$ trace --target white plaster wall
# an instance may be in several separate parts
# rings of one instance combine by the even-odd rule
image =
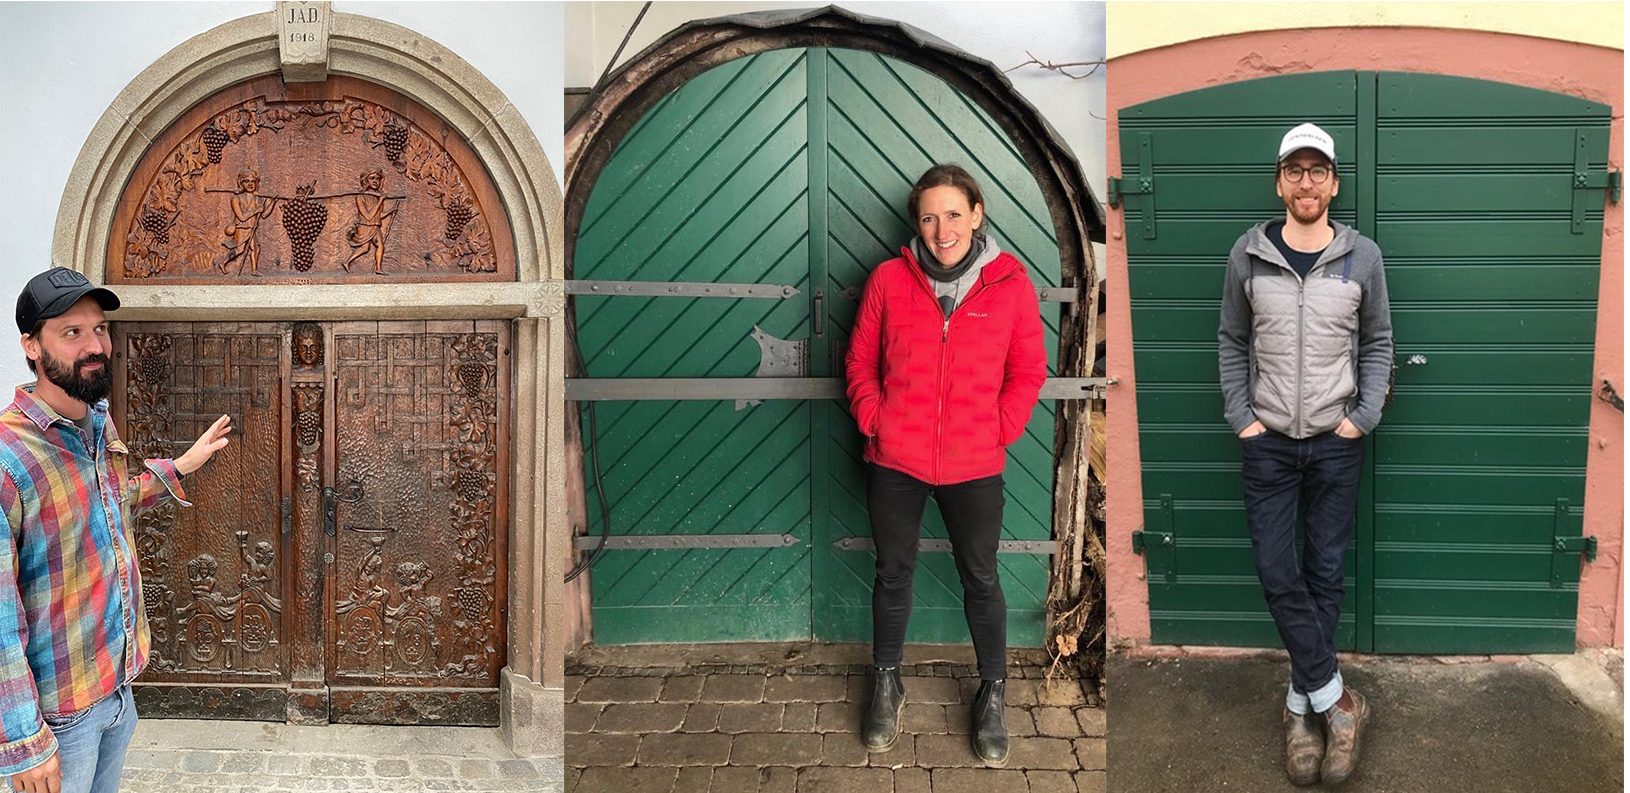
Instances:
[[[0,170],[6,181],[0,193],[0,303],[10,328],[17,294],[28,278],[49,266],[52,233],[66,180],[90,130],[114,99],[136,75],[169,50],[223,22],[274,10],[270,2],[172,2],[0,3]],[[458,54],[497,86],[532,128],[558,178],[563,171],[562,52],[565,2],[369,2],[342,0],[333,4],[334,11],[376,17],[414,30]],[[19,348],[0,340],[0,389],[32,379]],[[12,338],[6,329],[0,339]]]
[[[1005,70],[1034,57],[1051,63],[1090,62],[1106,57],[1105,8],[1103,2],[913,2],[906,0],[852,0],[836,4],[860,14],[904,22],[930,33]],[[1102,203],[1106,187],[1105,104],[1106,72],[1103,68],[1081,80],[1030,65],[1007,73],[1015,88],[1048,120],[1079,161],[1088,184]],[[598,80],[644,3],[638,2],[571,2],[566,9],[565,85],[588,89]],[[671,30],[688,21],[769,9],[810,8],[825,4],[818,2],[699,2],[677,1],[652,3],[618,60],[625,62]],[[1096,261],[1104,262],[1103,246],[1093,245]],[[1089,69],[1074,69],[1072,73],[1085,74]]]

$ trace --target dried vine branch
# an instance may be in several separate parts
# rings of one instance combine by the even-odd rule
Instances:
[[[1073,79],[1083,79],[1090,76],[1106,65],[1106,60],[1059,63],[1038,59],[1033,53],[1025,51],[1029,59],[1003,71],[1004,74],[1011,72],[1032,64],[1042,69],[1057,72]],[[1085,74],[1073,74],[1067,69],[1077,69],[1083,67],[1091,67]]]

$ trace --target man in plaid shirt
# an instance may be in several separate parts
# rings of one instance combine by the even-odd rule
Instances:
[[[9,529],[9,542],[0,543],[0,772],[19,793],[115,793],[136,718],[130,685],[147,661],[149,645],[132,530],[135,513],[171,497],[186,506],[180,478],[198,469],[228,443],[229,418],[223,415],[182,455],[172,460],[131,461],[109,418],[106,397],[112,388],[111,344],[104,312],[118,308],[118,297],[67,268],[54,268],[31,279],[17,300],[17,323],[30,369],[43,375],[37,383],[18,386],[14,401],[0,415],[0,501]]]

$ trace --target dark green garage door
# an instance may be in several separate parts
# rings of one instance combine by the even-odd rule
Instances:
[[[808,340],[807,375],[836,377],[860,292],[871,267],[894,256],[913,231],[903,208],[911,182],[933,162],[959,161],[984,184],[993,234],[1028,265],[1037,287],[1059,284],[1059,256],[1051,218],[1030,170],[990,117],[940,79],[897,60],[856,50],[812,48],[769,51],[705,71],[656,105],[628,133],[596,180],[583,215],[574,257],[574,279],[778,284],[799,289],[792,299],[575,297],[585,376],[596,378],[751,377],[762,359],[754,330],[780,340]],[[617,535],[769,535],[789,538],[775,547],[606,550],[592,572],[594,635],[598,643],[779,640],[870,641],[871,552],[837,547],[847,537],[868,537],[860,440],[845,405],[835,402],[600,402],[597,438],[612,532]],[[1042,403],[1008,458],[1005,539],[1046,540],[1052,532],[1053,403]],[[924,552],[918,572],[912,642],[966,642],[958,578],[949,553]],[[1041,643],[1047,556],[1003,553],[1000,559],[1013,645]],[[1044,309],[1051,374],[1059,311]],[[945,537],[937,510],[929,508],[924,535]],[[599,533],[604,519],[594,497],[589,498],[590,533]]]
[[[1600,262],[1610,108],[1568,96],[1484,81],[1425,74],[1342,72],[1267,78],[1182,94],[1123,109],[1119,116],[1145,506],[1143,535],[1155,642],[1276,646],[1278,641],[1255,578],[1241,504],[1238,443],[1223,421],[1217,380],[1216,333],[1224,260],[1233,242],[1249,225],[1284,213],[1273,191],[1272,153],[1285,130],[1303,121],[1318,123],[1336,139],[1341,186],[1330,215],[1378,241],[1385,258],[1397,344],[1395,400],[1370,440],[1338,646],[1381,652],[1570,652],[1574,646],[1598,267]]]

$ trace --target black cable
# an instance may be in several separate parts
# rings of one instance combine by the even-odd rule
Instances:
[[[610,533],[610,515],[602,483],[597,441],[598,433],[594,401],[578,402],[580,411],[586,410],[588,418],[587,448],[598,502],[601,512],[601,528],[596,546],[568,572],[563,582],[569,583],[591,567],[604,549]],[[582,354],[575,330],[575,309],[568,313],[567,335],[577,362],[578,378],[586,375],[586,362]]]
[[[598,94],[603,87],[604,82],[616,65],[621,54],[651,5],[651,0],[647,0],[642,6],[635,19],[626,32],[624,37],[617,48],[591,93]]]

